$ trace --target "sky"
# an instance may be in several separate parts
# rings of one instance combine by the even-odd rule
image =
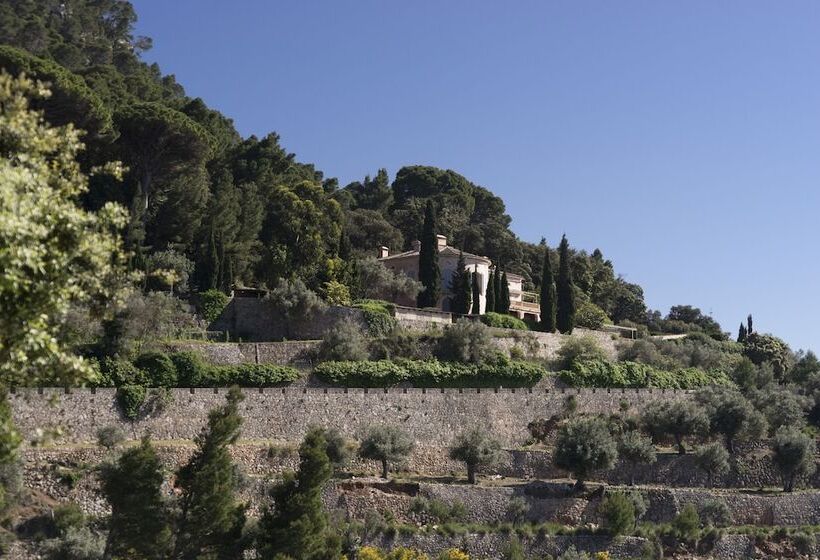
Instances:
[[[420,164],[452,169],[503,198],[517,236],[536,243],[544,236],[553,248],[565,232],[574,247],[601,250],[627,280],[642,285],[648,306],[665,312],[676,303],[697,305],[732,333],[750,312],[758,330],[778,334],[794,348],[820,348],[817,324],[820,315],[818,243],[820,203],[820,7],[817,1],[689,0],[685,2],[631,1],[399,1],[132,0],[139,16],[136,33],[153,37],[154,47],[143,56],[177,78],[187,92],[232,118],[243,136],[278,132],[284,147],[344,185],[386,167],[392,177],[404,165]]]

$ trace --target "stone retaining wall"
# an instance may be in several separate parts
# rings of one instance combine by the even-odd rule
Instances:
[[[690,391],[640,389],[636,390],[556,389],[377,389],[285,388],[244,389],[245,399],[239,407],[244,419],[243,438],[255,440],[301,441],[309,426],[334,427],[350,437],[359,437],[373,424],[395,424],[411,434],[418,446],[439,449],[447,446],[452,435],[468,427],[481,426],[498,438],[505,447],[518,447],[529,438],[527,423],[538,418],[547,418],[562,411],[571,397],[579,413],[611,413],[619,410],[622,403],[639,408],[651,401],[690,398]],[[166,440],[192,439],[204,424],[209,410],[224,403],[226,389],[169,389],[171,401],[162,412],[132,423],[124,419],[116,402],[115,389],[19,389],[9,396],[15,420],[25,439],[35,438],[38,432],[53,427],[63,431],[57,441],[76,442],[95,442],[98,428],[115,424],[134,434],[150,433],[154,438]]]
[[[167,352],[174,352],[191,351],[199,353],[206,362],[217,365],[235,365],[243,363],[271,364],[284,365],[303,365],[311,363],[320,341],[286,341],[284,342],[252,343],[193,343],[177,342],[165,344],[163,348]]]

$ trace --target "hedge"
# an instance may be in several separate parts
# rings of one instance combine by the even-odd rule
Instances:
[[[334,384],[350,387],[385,387],[407,382],[415,386],[487,387],[504,386],[531,386],[540,380],[546,372],[541,366],[532,363],[515,361],[502,363],[488,363],[477,365],[460,363],[440,362],[436,360],[381,360],[379,361],[330,361],[319,364],[313,372],[320,378]]]
[[[612,362],[604,360],[589,360],[585,361],[573,361],[569,369],[559,372],[559,378],[565,383],[574,387],[618,388],[694,389],[705,386],[716,385],[733,385],[726,373],[716,370],[708,371],[696,368],[687,368],[674,371],[660,370],[649,365],[636,362]]]
[[[480,316],[481,321],[488,326],[498,328],[521,330],[529,330],[528,325],[522,320],[511,315],[492,312],[488,312]]]

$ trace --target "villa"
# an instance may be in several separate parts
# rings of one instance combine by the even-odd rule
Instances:
[[[441,275],[442,295],[437,307],[444,311],[451,311],[451,303],[453,295],[450,289],[452,278],[457,268],[459,257],[463,253],[466,267],[473,273],[479,275],[480,313],[486,313],[486,292],[490,274],[495,271],[492,262],[488,257],[464,252],[447,244],[447,238],[443,235],[437,235],[437,245]],[[510,313],[522,319],[538,321],[540,317],[540,307],[537,293],[523,291],[523,276],[506,272],[510,296]],[[410,250],[390,255],[389,247],[379,247],[378,260],[391,270],[400,271],[412,278],[418,280],[420,241],[413,240]],[[415,301],[405,298],[394,302],[400,305],[415,306]]]

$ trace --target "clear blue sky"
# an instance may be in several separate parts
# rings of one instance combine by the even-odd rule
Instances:
[[[135,0],[139,32],[154,38],[154,48],[144,56],[176,76],[188,92],[233,118],[242,135],[280,133],[284,147],[345,184],[385,166],[392,175],[404,164],[425,164],[451,168],[504,198],[518,236],[535,243],[544,235],[554,247],[564,231],[578,248],[600,248],[627,279],[643,285],[648,305],[666,312],[671,304],[696,304],[731,331],[752,311],[757,328],[783,336],[793,348],[817,347],[820,300],[817,296],[820,193],[820,4],[815,1],[539,1],[528,2],[428,1],[297,1]]]

